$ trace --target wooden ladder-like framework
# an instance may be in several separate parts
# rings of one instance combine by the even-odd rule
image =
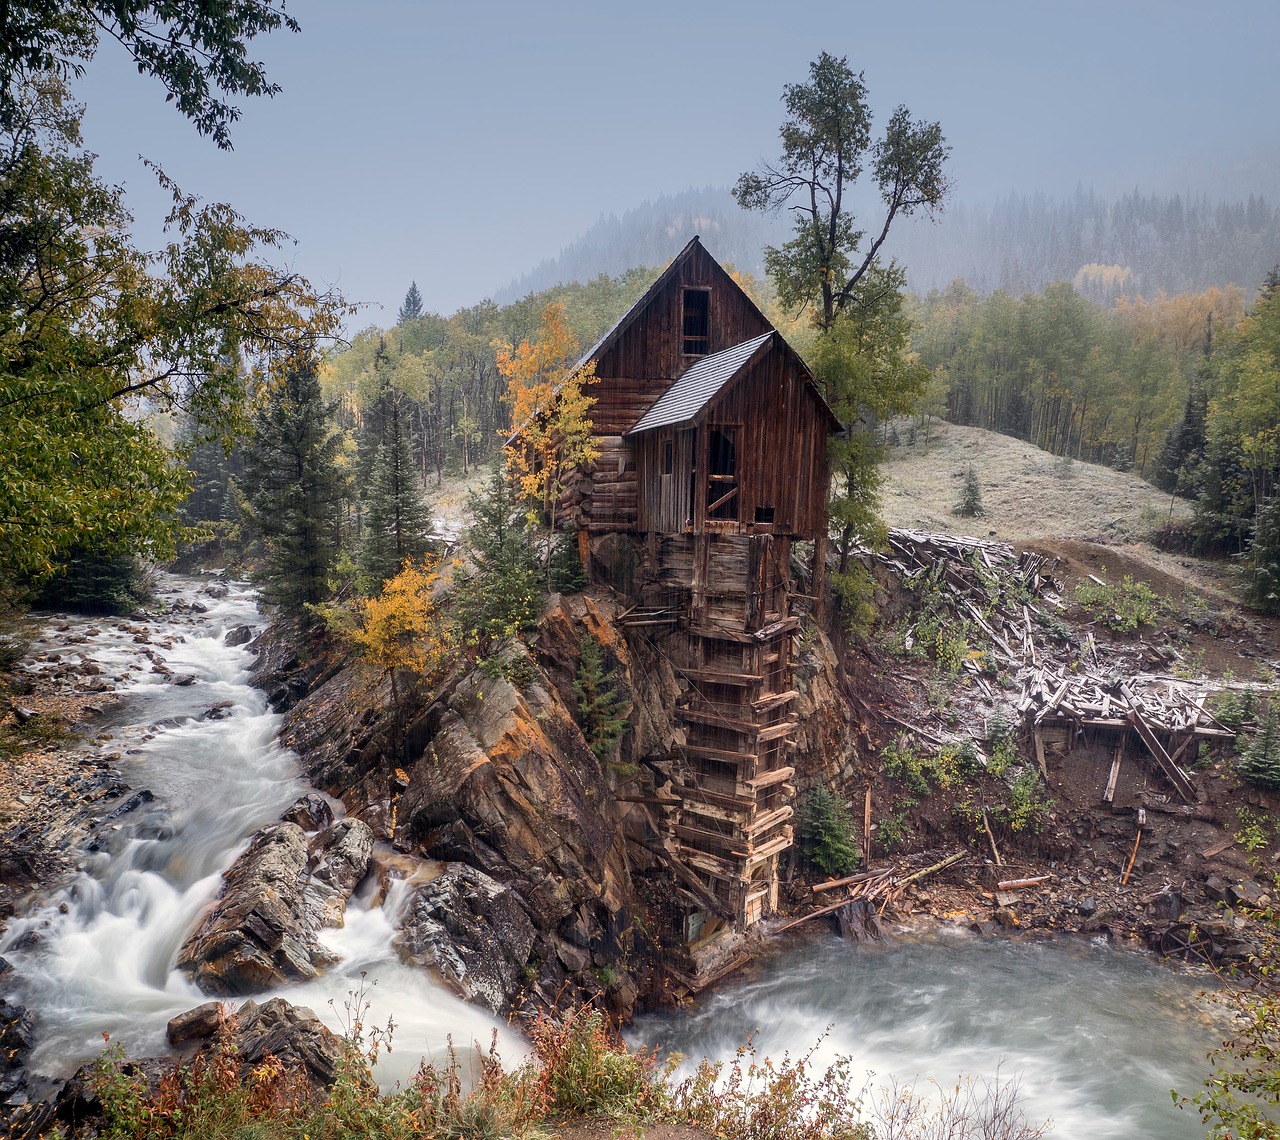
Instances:
[[[792,711],[798,693],[791,688],[792,643],[800,619],[790,615],[789,539],[772,535],[720,536],[712,534],[665,539],[659,565],[668,582],[680,583],[688,574],[687,617],[667,641],[674,662],[688,683],[687,700],[677,711],[685,739],[673,770],[674,790],[679,798],[674,827],[674,854],[699,880],[738,927],[750,926],[777,909],[779,857],[793,842],[794,769],[789,762],[789,739],[796,727]]]

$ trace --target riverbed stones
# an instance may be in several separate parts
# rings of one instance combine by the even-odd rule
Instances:
[[[519,990],[537,936],[534,927],[517,894],[475,868],[456,863],[450,864],[439,878],[416,889],[407,901],[396,948],[408,963],[419,967],[433,967],[466,997],[496,1012],[500,1011]]]
[[[333,809],[328,800],[318,792],[309,792],[300,798],[283,813],[282,820],[296,824],[308,833],[314,833],[328,827],[333,821]]]
[[[226,646],[235,647],[248,644],[254,638],[254,631],[251,626],[242,624],[226,631],[223,639]]]
[[[310,876],[305,892],[309,918],[314,927],[339,927],[343,925],[346,902],[369,869],[374,840],[373,832],[367,823],[353,817],[346,817],[331,824],[311,842]]]

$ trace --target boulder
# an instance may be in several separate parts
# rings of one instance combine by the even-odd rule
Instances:
[[[221,995],[243,995],[314,977],[325,960],[312,934],[305,897],[309,853],[306,835],[295,823],[280,823],[259,831],[246,850],[225,874],[222,896],[185,942],[178,956],[178,966],[190,972],[197,985],[206,993]]]
[[[305,893],[310,921],[315,928],[342,926],[346,903],[356,887],[369,870],[374,840],[372,829],[361,820],[348,817],[334,822],[311,842],[311,875]]]
[[[236,647],[247,644],[253,640],[254,630],[250,625],[242,624],[226,631],[223,640],[227,646]]]
[[[308,833],[313,833],[328,827],[333,821],[333,810],[328,800],[320,793],[310,792],[300,798],[280,816],[283,821],[294,823]]]
[[[166,1036],[171,1045],[179,1046],[191,1041],[202,1041],[213,1037],[228,1018],[228,1009],[222,1002],[210,1001],[174,1017],[167,1024]]]
[[[450,864],[439,878],[416,889],[406,903],[396,944],[402,958],[414,966],[435,968],[466,997],[498,1013],[520,990],[536,937],[535,929],[517,894],[477,869],[460,864]]]

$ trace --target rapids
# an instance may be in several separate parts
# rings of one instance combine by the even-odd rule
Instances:
[[[62,1079],[102,1049],[104,1032],[135,1056],[166,1053],[165,1029],[168,1019],[208,999],[173,965],[179,949],[203,907],[216,896],[223,872],[256,829],[275,820],[304,790],[295,756],[275,742],[281,721],[251,682],[252,652],[223,643],[226,630],[262,624],[250,588],[231,582],[225,599],[203,594],[204,580],[165,575],[160,590],[172,614],[138,622],[70,617],[47,620],[33,650],[82,655],[114,680],[119,703],[106,711],[107,735],[95,748],[123,753],[117,767],[131,787],[151,790],[155,799],[120,818],[105,849],[84,854],[74,879],[11,921],[0,948],[15,969],[4,979],[10,996],[37,1016],[37,1044],[29,1067],[38,1075]],[[519,1059],[525,1048],[501,1022],[398,961],[391,947],[393,916],[357,897],[349,907],[345,928],[323,932],[320,939],[341,957],[341,963],[311,983],[278,991],[294,1003],[307,1005],[338,1032],[353,1015],[351,994],[368,982],[367,1026],[394,1021],[393,1051],[381,1057],[376,1073],[384,1084],[412,1076],[421,1057],[443,1060],[450,1035],[463,1051],[499,1032],[503,1057]],[[195,683],[177,686],[153,671],[148,649],[175,675],[194,675]],[[219,702],[231,702],[219,720],[202,716]],[[199,601],[206,613],[183,612],[175,603]],[[131,630],[143,626],[150,641],[140,644]]]

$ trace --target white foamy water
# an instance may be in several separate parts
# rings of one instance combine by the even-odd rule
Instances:
[[[134,1055],[166,1053],[165,1029],[168,1019],[208,999],[173,965],[179,949],[204,907],[218,894],[222,875],[255,830],[275,820],[304,791],[295,756],[276,743],[281,721],[250,682],[251,652],[222,642],[228,628],[261,624],[250,589],[235,583],[224,600],[204,596],[200,580],[165,577],[165,600],[200,600],[209,612],[136,623],[74,618],[58,620],[35,650],[82,656],[116,679],[120,705],[107,711],[112,739],[101,747],[125,753],[118,766],[133,789],[149,789],[156,799],[119,818],[106,850],[84,855],[81,872],[63,889],[9,924],[0,951],[16,968],[5,980],[10,996],[36,1013],[38,1038],[31,1069],[44,1076],[63,1078],[102,1049],[104,1031]],[[504,1057],[523,1056],[521,1041],[486,1012],[462,1001],[422,972],[401,965],[391,948],[392,926],[388,913],[353,899],[345,928],[324,932],[323,942],[342,956],[339,964],[311,983],[277,991],[295,1003],[310,1006],[332,1029],[343,1030],[350,993],[367,983],[369,1025],[395,1020],[393,1051],[379,1062],[378,1077],[386,1083],[411,1077],[421,1058],[443,1059],[450,1036],[464,1051],[475,1040],[485,1047],[498,1029]],[[195,684],[175,686],[153,670],[144,650],[152,650],[174,674],[194,674]],[[123,625],[146,626],[151,643],[140,645]],[[230,701],[221,719],[199,719],[212,705]],[[40,936],[36,946],[14,949],[31,931]]]
[[[930,1078],[946,1086],[961,1075],[1019,1081],[1023,1108],[1031,1121],[1053,1120],[1052,1135],[1078,1140],[1187,1140],[1205,1136],[1196,1113],[1174,1108],[1169,1090],[1192,1095],[1210,1070],[1204,1056],[1218,1041],[1223,1018],[1201,996],[1205,978],[1174,974],[1146,957],[1083,941],[1014,943],[959,934],[917,939],[900,935],[887,944],[851,947],[837,938],[779,942],[765,962],[722,987],[689,1012],[641,1017],[632,1029],[632,1041],[690,1057],[731,1060],[738,1045],[752,1036],[759,1056],[801,1055],[817,1044],[818,1072],[838,1056],[852,1057],[854,1074],[879,1086],[895,1080],[928,1091]]]

